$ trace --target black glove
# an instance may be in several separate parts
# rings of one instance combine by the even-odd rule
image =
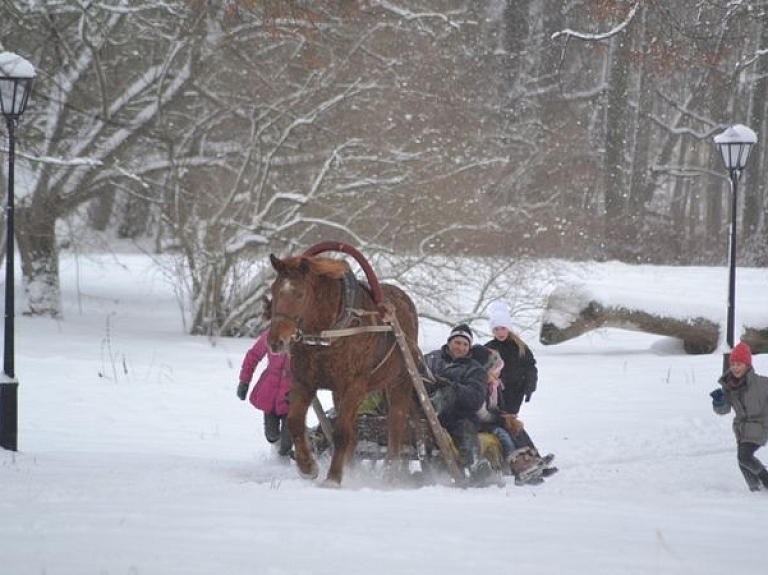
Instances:
[[[722,388],[718,388],[709,393],[712,398],[713,408],[720,408],[725,407],[726,401],[724,392]]]
[[[241,382],[238,384],[237,391],[237,397],[241,400],[245,400],[247,395],[249,384],[248,382]]]
[[[529,378],[526,382],[524,389],[524,394],[525,402],[529,402],[533,393],[536,389],[536,385],[537,383],[535,379],[531,381]]]
[[[536,391],[537,387],[538,373],[534,370],[529,370],[526,374],[524,380],[524,384],[523,386],[525,402],[529,402],[533,393]]]

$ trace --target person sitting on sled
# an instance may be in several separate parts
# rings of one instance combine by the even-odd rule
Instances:
[[[434,377],[434,389],[427,389],[441,425],[448,431],[459,453],[459,461],[469,476],[469,480],[476,485],[483,485],[489,480],[493,472],[490,462],[481,456],[478,433],[477,411],[484,403],[486,391],[486,371],[470,354],[473,337],[471,330],[466,324],[461,324],[451,330],[446,344],[424,356],[424,363]]]
[[[502,466],[505,473],[514,475],[516,484],[533,484],[542,482],[544,477],[554,474],[558,469],[553,465],[554,455],[540,456],[517,414],[507,413],[505,409],[503,386],[499,376],[504,364],[498,351],[476,344],[472,349],[472,355],[487,371],[487,392],[485,404],[478,410],[479,430],[493,434],[501,443],[503,459]]]
[[[523,402],[529,402],[537,388],[538,376],[538,371],[535,358],[531,350],[514,330],[510,314],[505,303],[501,301],[494,301],[489,307],[489,316],[488,321],[494,337],[484,345],[500,353],[504,364],[501,374],[501,379],[504,386],[503,392],[507,413],[518,414]]]

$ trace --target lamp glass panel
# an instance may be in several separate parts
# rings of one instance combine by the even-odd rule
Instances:
[[[14,78],[0,77],[0,112],[5,116],[9,116],[17,118],[23,113],[28,100],[31,83],[31,79],[27,78]]]
[[[734,167],[733,144],[727,143],[723,143],[719,145],[719,146],[725,167],[731,169]]]
[[[0,78],[0,111],[4,116],[11,115],[14,109],[14,101],[16,89],[16,80],[9,78]]]
[[[738,165],[739,169],[744,169],[747,163],[748,157],[751,150],[752,144],[748,143],[740,144],[740,153]]]

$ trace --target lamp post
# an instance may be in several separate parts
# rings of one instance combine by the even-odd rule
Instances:
[[[8,131],[8,178],[6,215],[5,306],[3,374],[0,378],[0,448],[17,451],[18,420],[17,413],[17,403],[18,381],[15,376],[14,361],[14,186],[15,127],[27,104],[32,82],[35,76],[34,67],[25,59],[11,52],[1,52],[0,57],[0,112],[5,118]]]
[[[714,141],[720,151],[725,167],[729,172],[731,187],[731,220],[729,234],[729,274],[727,320],[726,340],[729,348],[723,355],[723,373],[729,368],[730,358],[730,353],[734,346],[735,288],[736,234],[737,213],[738,183],[742,172],[746,166],[751,149],[757,142],[757,137],[754,131],[743,125],[737,124],[731,126],[722,133],[715,137]]]

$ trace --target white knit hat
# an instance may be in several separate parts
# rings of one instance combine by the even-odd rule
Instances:
[[[497,300],[491,303],[489,307],[489,320],[490,328],[503,327],[511,331],[515,331],[510,314],[505,303]]]

